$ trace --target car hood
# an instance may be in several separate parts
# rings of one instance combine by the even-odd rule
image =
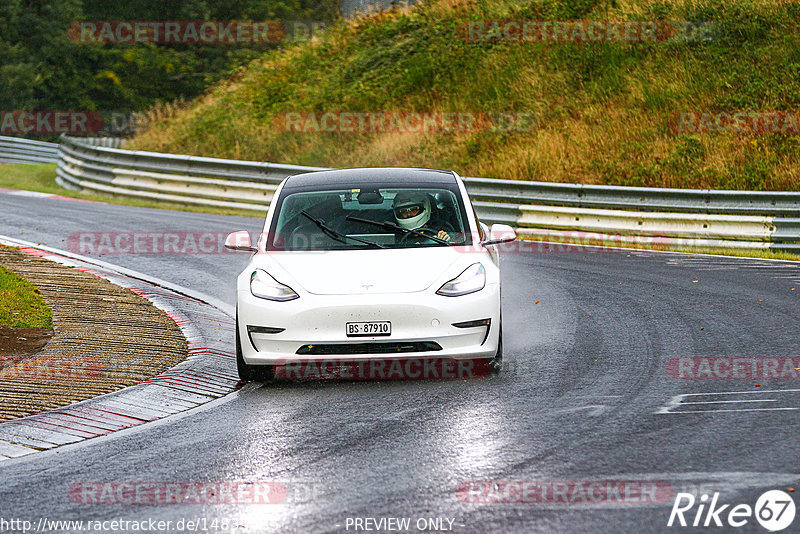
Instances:
[[[328,295],[396,293],[422,292],[447,273],[456,262],[465,261],[467,254],[459,254],[453,246],[407,249],[327,251],[323,252],[284,252],[269,254],[271,260],[278,264],[290,277],[306,291],[313,294]],[[459,271],[451,275],[457,276]]]

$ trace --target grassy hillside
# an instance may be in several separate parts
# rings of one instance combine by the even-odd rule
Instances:
[[[398,165],[452,168],[464,175],[552,181],[675,187],[800,190],[799,137],[795,128],[779,134],[678,131],[675,126],[678,113],[795,112],[800,106],[800,4],[781,0],[535,0],[427,0],[416,7],[365,17],[330,28],[315,42],[298,44],[270,53],[185,107],[157,109],[158,122],[133,141],[138,149],[333,167]],[[536,116],[536,127],[527,131],[475,130],[452,132],[317,133],[287,132],[281,113],[299,111],[381,111],[527,112]],[[637,21],[697,21],[703,29],[702,39],[668,39],[655,42],[538,42],[491,39],[473,43],[464,38],[466,22],[487,19]]]

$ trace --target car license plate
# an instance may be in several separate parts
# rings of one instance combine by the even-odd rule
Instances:
[[[350,322],[346,323],[346,334],[348,337],[367,336],[387,336],[391,335],[391,323],[388,321],[373,321],[369,322]]]

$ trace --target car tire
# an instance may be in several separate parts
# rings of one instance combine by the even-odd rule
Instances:
[[[236,318],[236,333],[235,337],[236,345],[236,356],[237,370],[240,380],[244,382],[259,381],[266,381],[274,378],[274,366],[268,365],[257,366],[248,364],[244,361],[241,346],[239,331],[238,312]]]
[[[497,374],[502,370],[503,356],[502,329],[502,322],[500,328],[497,351],[494,357],[490,360],[489,364],[490,374]]]
[[[253,380],[253,373],[252,366],[245,363],[242,352],[239,331],[238,313],[237,312],[236,321],[235,346],[236,348],[236,359],[238,375],[241,381],[245,382],[249,382]]]

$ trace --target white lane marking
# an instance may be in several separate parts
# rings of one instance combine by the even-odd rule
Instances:
[[[663,406],[653,413],[658,414],[684,414],[743,411],[777,411],[798,410],[798,407],[747,408],[744,407],[731,409],[707,410],[690,410],[678,411],[677,409],[683,406],[695,404],[737,403],[754,402],[778,402],[774,399],[749,399],[725,400],[717,401],[713,400],[713,396],[740,395],[747,395],[773,393],[795,393],[800,392],[800,389],[785,389],[783,390],[757,390],[737,391],[719,392],[689,393],[681,394],[674,396]],[[685,399],[694,397],[710,397],[712,400],[687,402],[686,403]]]
[[[733,400],[711,401],[703,401],[683,402],[680,404],[685,405],[709,404],[732,403],[737,403],[760,402],[777,402],[777,399],[748,399],[746,400]]]
[[[571,408],[557,409],[555,413],[569,413],[587,410],[589,410],[588,416],[597,416],[602,414],[608,407],[604,405],[589,405],[585,406]]]
[[[790,265],[762,265],[759,263],[754,263],[748,262],[742,266],[751,269],[794,269],[794,266]]]
[[[679,412],[673,412],[669,411],[665,412],[657,412],[657,413],[680,414],[710,413],[727,412],[738,412],[761,411],[779,411],[796,410],[800,410],[800,408],[790,407],[783,407],[781,408],[753,408],[731,409],[705,410],[695,410]]]
[[[729,395],[744,394],[767,393],[779,393],[800,392],[800,389],[782,389],[780,390],[751,390],[741,391],[719,392],[691,393],[683,394],[680,396],[694,396],[717,395]]]
[[[41,198],[46,198],[51,197],[56,195],[40,192],[21,190],[15,190],[7,193],[7,194],[12,195],[28,197]]]

